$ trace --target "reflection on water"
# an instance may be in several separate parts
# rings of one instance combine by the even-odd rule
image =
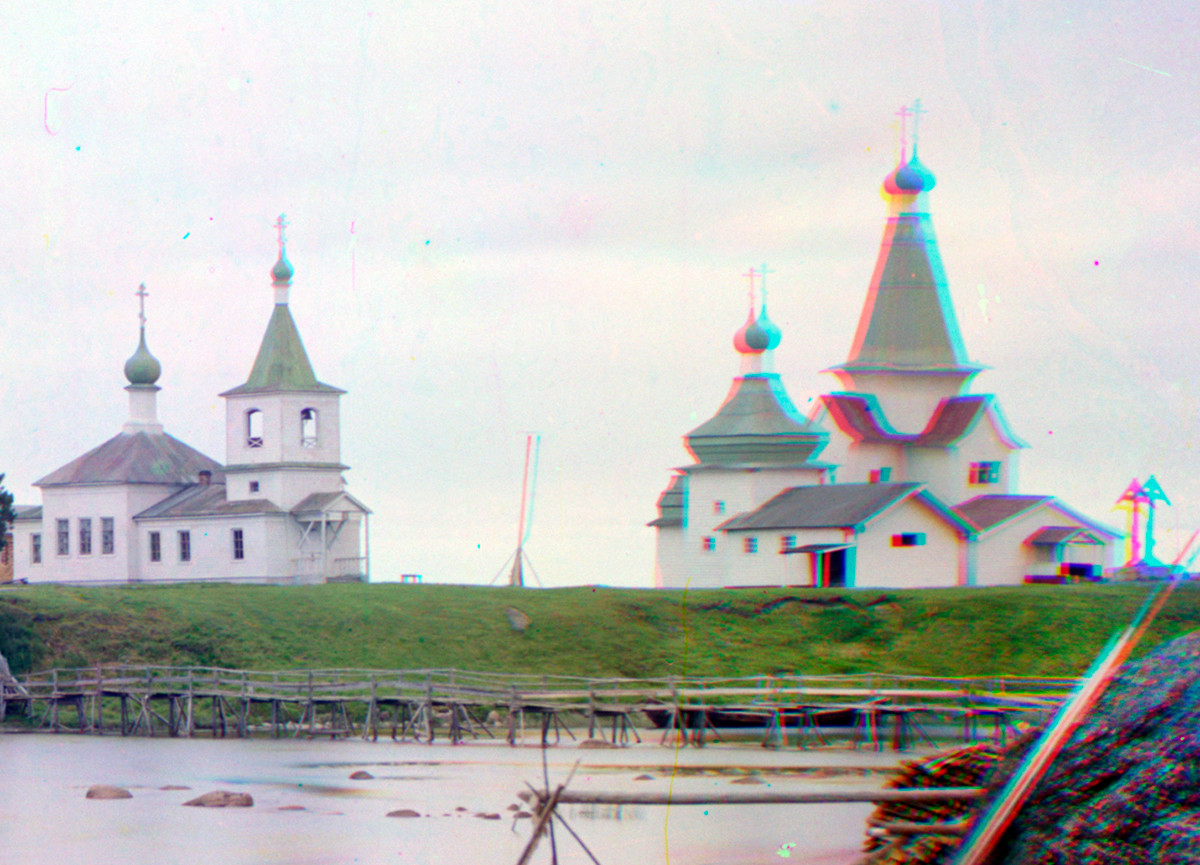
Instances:
[[[344,863],[516,863],[534,821],[513,819],[517,791],[544,784],[540,751],[487,744],[463,746],[281,740],[181,740],[35,735],[0,735],[0,861],[6,863],[116,865],[209,865],[340,865]],[[577,805],[563,813],[602,864],[761,865],[778,862],[780,849],[789,851],[788,861],[813,865],[844,865],[855,861],[869,805],[688,807]],[[552,785],[563,781],[582,757],[570,789],[595,792],[667,791],[670,774],[634,781],[648,763],[664,768],[672,752],[650,745],[596,755],[604,765],[589,767],[590,754],[567,746],[550,750],[548,772]],[[728,749],[680,754],[681,763],[751,763],[756,771],[770,773],[775,763],[812,759],[793,753]],[[253,808],[213,809],[181,807],[185,801],[217,788],[252,794]],[[731,790],[732,774],[676,775],[674,791]],[[99,782],[127,787],[134,798],[122,800],[86,800],[86,788]],[[562,832],[557,847],[562,865],[584,865],[591,860]],[[771,774],[773,788],[820,782]],[[416,766],[420,773],[388,775],[377,768]],[[375,778],[351,781],[350,775],[366,767]],[[401,809],[418,813],[419,817],[386,817]],[[549,862],[549,850],[538,850],[534,863]]]

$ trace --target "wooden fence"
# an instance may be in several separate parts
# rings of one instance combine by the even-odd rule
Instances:
[[[0,719],[19,709],[45,729],[99,734],[238,737],[254,734],[378,738],[381,731],[393,738],[433,742],[439,730],[453,744],[472,736],[494,736],[492,727],[501,727],[510,745],[524,741],[526,715],[539,717],[542,741],[586,723],[588,736],[623,745],[638,733],[648,709],[664,727],[663,742],[674,732],[686,743],[701,745],[728,719],[763,730],[768,742],[785,743],[792,728],[800,744],[824,731],[822,719],[838,713],[851,716],[859,739],[880,748],[890,722],[894,748],[924,732],[921,718],[961,724],[964,740],[984,734],[1002,737],[1016,719],[1054,709],[1076,684],[1074,678],[942,678],[880,674],[637,679],[482,673],[456,670],[326,670],[250,671],[200,667],[105,665],[31,673],[0,686]]]

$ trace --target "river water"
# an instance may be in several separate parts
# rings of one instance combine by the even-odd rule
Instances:
[[[154,739],[36,734],[0,735],[0,858],[1,862],[106,865],[275,865],[331,865],[345,863],[515,863],[530,834],[532,820],[514,818],[510,807],[526,783],[543,786],[542,751],[486,742],[460,746],[351,741]],[[602,864],[761,865],[786,861],[811,865],[849,865],[857,860],[869,804],[736,806],[569,806],[562,810],[568,822]],[[882,777],[869,773],[822,777],[803,766],[879,767],[896,762],[892,756],[870,752],[778,750],[723,745],[702,749],[661,747],[656,741],[623,749],[584,750],[569,741],[546,751],[551,785],[563,781],[579,759],[571,790],[678,792],[875,788]],[[181,807],[186,800],[216,788],[252,794],[255,807],[226,809]],[[561,827],[556,833],[559,861],[566,865],[591,861]],[[86,800],[86,788],[98,782],[127,787],[133,799]],[[420,818],[388,818],[388,811],[414,809]],[[355,770],[371,772],[373,780],[349,780]],[[532,861],[550,862],[545,842]],[[753,776],[761,785],[732,785]],[[500,814],[500,820],[476,817],[480,813]]]

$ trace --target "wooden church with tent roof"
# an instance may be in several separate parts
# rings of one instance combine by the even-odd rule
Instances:
[[[831,369],[844,389],[821,396],[810,417],[800,416],[789,399],[771,357],[782,336],[768,316],[765,293],[733,340],[743,365],[717,415],[684,436],[693,463],[677,469],[658,503],[655,585],[660,587],[797,586],[925,587],[1015,584],[1030,580],[1096,578],[1112,563],[1119,534],[1049,496],[1017,495],[1018,455],[1027,445],[1012,433],[993,396],[965,392],[982,368],[966,357],[931,221],[928,200],[935,178],[902,144],[900,161],[882,185],[889,209],[877,261],[848,361]]]
[[[130,416],[120,433],[37,481],[43,504],[18,508],[13,527],[14,577],[24,581],[97,583],[151,581],[225,580],[255,582],[321,582],[332,578],[365,579],[369,576],[369,510],[346,491],[340,454],[339,398],[345,391],[317,381],[288,305],[293,269],[287,259],[280,216],[278,260],[272,270],[274,308],[247,382],[220,395],[226,400],[226,451],[228,464],[224,466],[166,432],[157,419],[156,403],[161,364],[147,349],[145,329],[145,286],[140,287],[140,331],[138,349],[125,365]]]

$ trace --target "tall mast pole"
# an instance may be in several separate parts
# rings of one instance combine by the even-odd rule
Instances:
[[[510,586],[523,587],[523,545],[525,526],[528,475],[532,438],[532,434],[527,434],[523,475],[518,535],[518,540],[509,582]]]

